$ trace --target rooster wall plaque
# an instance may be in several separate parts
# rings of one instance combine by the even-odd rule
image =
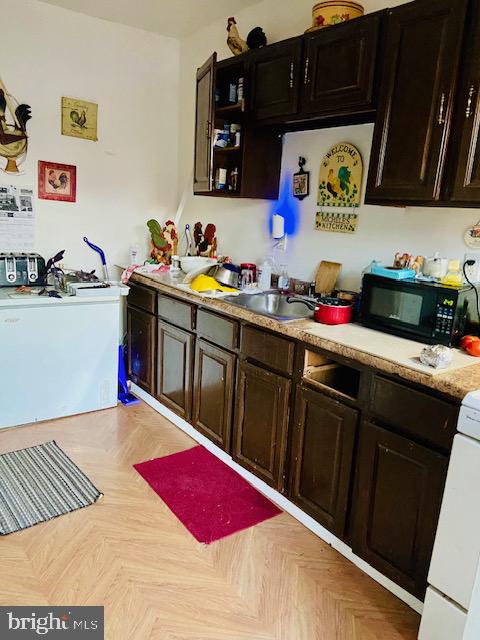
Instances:
[[[98,141],[97,134],[97,124],[98,106],[97,104],[81,100],[63,97],[62,100],[62,134],[65,135],[94,141]]]
[[[25,104],[18,104],[14,98],[7,91],[4,85],[0,78],[0,156],[7,160],[6,165],[0,168],[7,173],[16,174],[20,173],[18,164],[26,157],[28,145],[28,139],[26,131],[26,125],[31,116],[31,111],[29,106]]]
[[[318,206],[349,207],[360,206],[360,194],[362,183],[363,165],[360,153],[356,147],[349,143],[338,143],[332,147],[324,157],[321,164],[319,181]]]

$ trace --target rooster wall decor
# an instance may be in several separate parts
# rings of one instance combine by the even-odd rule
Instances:
[[[246,52],[249,50],[249,46],[240,36],[236,25],[236,21],[234,17],[228,18],[227,30],[228,34],[227,39],[227,44],[234,55],[236,56]]]
[[[62,97],[62,135],[65,135],[97,142],[97,127],[98,105],[94,103],[72,98]]]
[[[360,153],[354,146],[348,143],[340,143],[333,146],[323,158],[320,169],[318,200],[318,206],[341,207],[357,207],[360,203],[360,195],[362,183],[363,165]]]
[[[5,167],[0,168],[7,173],[16,174],[20,173],[18,164],[25,159],[28,146],[28,138],[26,130],[26,125],[31,116],[31,111],[30,106],[23,104],[18,104],[14,98],[7,92],[6,88],[0,78],[0,155],[7,160]]]
[[[251,30],[247,37],[247,44],[250,50],[251,49],[261,48],[267,45],[267,38],[262,28],[258,26]]]

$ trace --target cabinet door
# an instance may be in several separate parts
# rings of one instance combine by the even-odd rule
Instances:
[[[449,135],[458,64],[465,19],[466,0],[422,0],[397,7],[390,13],[385,48],[385,58],[367,187],[366,202],[390,202],[398,204],[439,200],[446,155],[446,146]]]
[[[469,31],[467,45],[464,57],[465,62],[458,94],[457,115],[455,130],[455,142],[452,163],[454,168],[453,187],[451,194],[451,199],[460,203],[476,205],[480,204],[480,48],[480,2],[476,0],[471,5],[472,14],[469,21]]]
[[[409,440],[370,423],[363,423],[361,432],[356,495],[353,551],[396,583],[422,600],[427,584],[427,573],[431,557],[445,480],[448,461],[446,457]]]
[[[235,355],[227,352],[200,339],[196,344],[194,395],[193,426],[225,451],[230,451],[230,442],[233,405]]]
[[[195,134],[194,171],[194,192],[200,193],[212,191],[212,164],[213,144],[212,139],[213,131],[215,75],[216,53],[197,71],[196,84],[196,111]]]
[[[336,26],[331,29],[326,29],[306,37],[305,67],[301,113],[321,116],[330,114],[357,113],[374,108],[374,87],[379,31],[381,16],[375,14]]]
[[[296,114],[298,110],[300,77],[301,77],[301,56],[303,43],[301,39],[296,38],[282,43],[255,50],[250,55],[250,108],[254,120],[264,120],[281,116]]]
[[[292,480],[291,497],[300,507],[325,527],[341,538],[344,534],[352,471],[353,455],[358,415],[357,411],[310,389],[299,387],[297,393],[292,452]]]
[[[284,484],[284,469],[289,413],[290,381],[282,377],[248,363],[240,362],[238,369],[237,395],[233,447],[233,458],[242,465],[277,490],[282,491]]]
[[[155,352],[155,331],[156,321],[154,316],[133,307],[127,306],[128,372],[130,379],[136,384],[152,395],[154,394],[154,374]]]
[[[157,399],[183,418],[189,420],[191,416],[194,336],[188,332],[174,327],[162,321],[158,321],[157,386]]]

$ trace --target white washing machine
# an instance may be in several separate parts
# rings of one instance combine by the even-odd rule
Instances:
[[[458,432],[454,440],[440,516],[428,578],[429,582],[418,640],[478,640],[480,636],[480,419],[480,390],[468,394],[463,401],[458,420]]]

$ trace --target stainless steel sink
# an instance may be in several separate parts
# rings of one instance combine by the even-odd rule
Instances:
[[[278,292],[272,292],[269,291],[255,294],[241,294],[237,296],[229,296],[224,298],[224,301],[240,306],[262,315],[267,316],[280,321],[288,321],[309,318],[313,318],[313,312],[304,304],[295,302],[287,303],[287,296]],[[288,299],[292,300],[291,295]]]

